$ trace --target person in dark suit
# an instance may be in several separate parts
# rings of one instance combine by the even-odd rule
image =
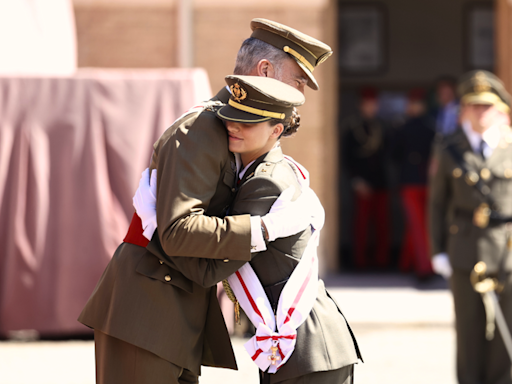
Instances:
[[[405,228],[402,248],[399,261],[399,267],[402,272],[414,271],[419,279],[430,277],[433,273],[431,265],[428,238],[426,210],[427,210],[427,182],[431,148],[435,137],[435,120],[426,114],[425,93],[423,89],[418,88],[409,91],[406,112],[408,119],[404,125],[397,130],[393,143],[392,158],[397,164],[399,171],[399,181],[401,201],[405,216]]]
[[[512,133],[510,127],[510,97],[501,81],[490,72],[479,70],[465,74],[458,85],[461,99],[460,126],[452,135],[443,138],[434,153],[429,184],[429,206],[432,261],[434,271],[448,278],[454,301],[457,342],[457,376],[460,384],[499,384],[512,383],[511,370],[512,366],[500,333],[496,332],[492,340],[486,340],[486,315],[480,294],[475,292],[470,282],[470,274],[476,263],[482,261],[487,264],[488,273],[499,280],[503,287],[499,295],[499,302],[509,328],[512,326],[512,259],[511,255],[512,189]]]
[[[245,215],[225,216],[236,191],[236,169],[234,156],[228,149],[227,135],[223,123],[215,116],[215,108],[228,100],[230,94],[224,87],[213,99],[183,115],[165,132],[155,145],[151,168],[157,170],[158,182],[156,208],[158,220],[146,219],[142,209],[135,214],[124,243],[119,246],[79,317],[79,321],[95,330],[97,383],[197,383],[201,365],[206,365],[236,369],[236,363],[217,299],[215,286],[203,286],[189,279],[173,263],[173,257],[197,263],[196,257],[209,258],[208,271],[218,275],[217,281],[234,272],[256,252],[267,247],[263,238],[262,223],[275,238],[288,236],[306,227],[310,221],[308,209],[286,209],[265,223],[265,217]],[[319,87],[312,73],[313,69],[332,54],[330,47],[289,27],[263,19],[254,19],[251,24],[253,36],[242,44],[235,71],[249,71],[259,76],[276,77],[303,92],[306,84],[315,89]]]
[[[354,220],[354,266],[360,270],[372,266],[383,268],[388,266],[390,241],[389,228],[389,196],[387,175],[388,151],[388,136],[384,124],[377,116],[379,106],[376,89],[366,88],[361,93],[360,108],[360,114],[347,119],[341,124],[344,132],[342,144],[342,153],[344,166],[347,170],[350,178],[355,200],[353,216]],[[369,236],[371,224],[375,225],[375,257],[371,260],[374,265],[369,262],[368,252]]]

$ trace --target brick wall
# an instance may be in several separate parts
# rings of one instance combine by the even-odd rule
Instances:
[[[146,2],[139,0],[74,0],[77,30],[78,52],[78,65],[97,67],[177,67],[177,1],[168,0],[153,0]],[[224,86],[224,76],[232,73],[237,52],[244,39],[251,35],[250,20],[256,17],[263,17],[283,23],[321,40],[335,48],[335,18],[334,1],[324,0],[313,2],[302,0],[246,0],[239,2],[224,0],[195,0],[193,15],[194,66],[207,68],[213,92]],[[282,141],[285,152],[307,167],[311,175],[312,186],[319,196],[326,210],[326,225],[322,233],[320,253],[322,271],[334,271],[338,265],[338,246],[337,137],[336,116],[338,83],[335,60],[334,56],[314,71],[320,86],[320,91],[306,90],[306,104],[300,108],[301,117],[301,128],[296,136]]]

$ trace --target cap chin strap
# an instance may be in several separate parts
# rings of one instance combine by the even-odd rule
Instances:
[[[288,46],[286,46],[282,49],[287,53],[288,53],[293,56],[301,63],[311,72],[313,72],[315,68],[311,63],[306,60],[306,58],[299,53]]]
[[[228,104],[233,107],[240,110],[253,114],[260,116],[273,118],[280,119],[285,119],[285,115],[284,113],[280,113],[272,112],[255,108],[240,104],[236,102],[231,99],[229,99]]]

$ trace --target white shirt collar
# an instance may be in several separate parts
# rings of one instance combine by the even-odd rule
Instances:
[[[462,122],[462,127],[465,134],[474,152],[478,152],[480,147],[480,142],[483,140],[492,151],[497,147],[501,138],[501,132],[499,126],[494,126],[488,129],[482,134],[479,133],[473,130],[470,122],[466,120]]]

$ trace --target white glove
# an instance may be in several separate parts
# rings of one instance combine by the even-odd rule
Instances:
[[[309,173],[306,168],[299,163],[291,157],[287,155],[283,155],[285,159],[294,171],[297,177],[297,179],[303,190],[303,194],[305,194],[310,203],[309,207],[311,210],[312,219],[311,226],[316,230],[321,230],[325,222],[325,212],[323,207],[315,192],[310,188],[310,180]]]
[[[149,170],[147,167],[142,173],[138,188],[133,198],[133,205],[142,222],[143,234],[150,241],[157,227],[156,208],[156,195],[157,173],[155,168],[151,173],[151,178],[149,178]]]
[[[432,259],[432,267],[434,272],[442,276],[446,279],[449,279],[453,272],[449,259],[448,255],[445,253],[441,253],[434,255]]]
[[[278,238],[288,237],[304,230],[311,224],[311,214],[310,203],[308,199],[308,194],[302,193],[296,201],[292,202],[291,200],[295,192],[295,188],[291,186],[281,193],[278,199],[276,200],[267,214],[261,218],[266,228],[268,235],[268,241],[273,241]]]

